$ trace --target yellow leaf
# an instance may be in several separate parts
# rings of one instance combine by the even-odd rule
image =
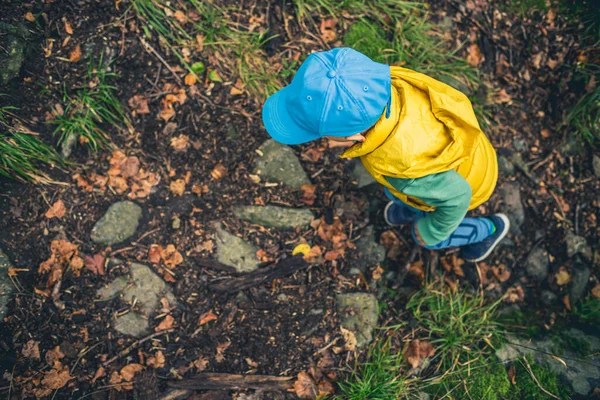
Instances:
[[[567,284],[571,281],[571,276],[568,272],[566,268],[561,266],[555,275],[557,285],[562,286],[566,285]]]
[[[307,243],[303,243],[298,245],[293,249],[292,254],[293,255],[301,254],[305,256],[309,253],[310,249],[310,245],[306,244]]]

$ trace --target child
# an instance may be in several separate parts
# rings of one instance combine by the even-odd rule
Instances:
[[[311,54],[301,66],[290,84],[270,97],[264,104],[262,118],[267,131],[276,140],[285,144],[299,144],[326,137],[330,139],[354,144],[341,155],[345,158],[360,157],[363,164],[376,181],[383,185],[390,200],[384,210],[385,221],[392,226],[411,223],[414,240],[427,249],[461,248],[464,260],[475,262],[485,259],[508,232],[509,222],[504,213],[478,218],[465,218],[466,212],[479,206],[491,196],[497,181],[498,171],[495,151],[479,127],[470,102],[464,94],[443,83],[408,69],[376,63],[361,53],[349,48],[338,48]]]

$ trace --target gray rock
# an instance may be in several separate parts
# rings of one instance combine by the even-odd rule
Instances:
[[[61,155],[65,158],[69,158],[71,154],[73,149],[77,142],[77,139],[76,135],[69,135],[62,141],[61,146]]]
[[[526,262],[526,269],[528,276],[534,279],[539,281],[543,280],[547,277],[548,273],[549,259],[547,251],[543,247],[538,247],[532,251],[528,258]]]
[[[239,206],[234,208],[234,215],[238,218],[261,226],[270,227],[281,229],[293,229],[297,227],[303,227],[308,226],[315,217],[313,213],[307,209],[297,209],[273,206]]]
[[[514,175],[515,171],[515,167],[514,165],[509,159],[504,156],[499,156],[498,159],[498,167],[501,174],[505,176],[510,176]]]
[[[574,267],[573,273],[572,280],[569,292],[569,299],[571,304],[575,305],[577,301],[581,298],[589,281],[591,273],[588,267],[580,263],[576,263]]]
[[[3,48],[0,48],[0,85],[5,85],[12,79],[18,76],[25,59],[28,34],[27,28],[23,24],[16,25],[12,25],[4,23],[0,23],[0,31],[5,35]]]
[[[343,327],[351,331],[355,334],[357,341],[357,347],[361,348],[370,343],[373,339],[373,331],[377,325],[379,314],[377,301],[375,295],[368,293],[352,293],[348,294],[340,294],[336,296],[337,306],[337,310],[341,318]]]
[[[356,160],[352,168],[350,174],[352,181],[356,181],[358,188],[363,188],[375,183],[376,183],[375,179],[372,176],[366,169],[360,160]]]
[[[310,184],[310,181],[306,173],[303,169],[297,157],[290,147],[279,143],[274,140],[270,139],[265,142],[261,148],[263,156],[258,158],[255,169],[257,174],[261,175],[265,180],[269,180],[279,182],[296,189],[300,189],[303,184]]]
[[[587,241],[584,237],[575,235],[572,231],[567,231],[565,239],[568,257],[570,258],[577,254],[583,255],[586,259],[591,260],[592,258],[592,251],[590,247],[587,243]]]
[[[553,292],[548,290],[543,290],[541,293],[541,299],[544,304],[549,306],[554,304],[555,303],[558,296]]]
[[[519,152],[523,152],[527,150],[527,142],[523,139],[516,139],[513,141],[513,145],[516,151]]]
[[[142,213],[141,207],[130,201],[121,201],[111,205],[107,211],[95,225],[92,230],[91,235],[92,241],[98,244],[109,245],[123,242],[132,236],[137,229]]]
[[[550,337],[531,340],[508,336],[507,343],[503,347],[496,351],[496,355],[501,361],[506,362],[530,355],[536,363],[550,367],[553,371],[566,379],[578,395],[587,396],[592,388],[600,384],[600,338],[586,334],[579,330],[571,328],[557,334],[566,337],[571,341],[576,340],[589,348],[590,355],[586,357],[576,354],[572,349],[558,348]],[[548,354],[557,354],[566,361],[567,367],[562,363]]]
[[[386,254],[386,248],[375,241],[375,236],[373,227],[369,225],[362,230],[360,239],[356,241],[356,246],[359,253],[359,256],[356,262],[358,267],[363,271],[369,268],[378,266],[382,262],[384,261]]]
[[[565,135],[565,139],[564,143],[559,146],[558,151],[561,155],[570,156],[575,155],[579,153],[583,150],[582,145],[582,141],[578,139],[577,135]]]
[[[217,253],[218,261],[226,265],[232,266],[239,272],[249,272],[258,268],[259,262],[256,255],[258,249],[254,246],[246,242],[242,239],[227,232],[220,223],[215,224],[216,234]]]
[[[149,325],[147,318],[154,311],[158,305],[161,297],[166,297],[170,305],[174,305],[177,303],[176,299],[165,282],[148,267],[142,264],[132,263],[129,268],[129,276],[123,276],[116,279],[109,284],[99,289],[97,293],[101,301],[106,301],[121,296],[124,301],[131,303],[136,299],[136,306],[141,310],[141,314],[136,311],[132,311],[117,318],[113,325],[114,329],[124,334],[138,337],[148,332]]]
[[[519,186],[515,183],[507,183],[500,187],[500,195],[505,206],[504,210],[508,217],[511,223],[511,230],[514,235],[520,233],[520,228],[525,220],[524,208],[521,201],[521,196]]]
[[[592,163],[595,176],[600,178],[600,157],[593,155]]]
[[[13,267],[7,255],[0,249],[0,321],[6,316],[7,312],[7,307],[14,289],[14,286],[8,274],[9,268]]]

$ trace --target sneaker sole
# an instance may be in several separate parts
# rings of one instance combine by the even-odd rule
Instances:
[[[390,201],[385,207],[383,213],[383,215],[384,219],[388,226],[394,227],[401,226],[398,224],[393,224],[388,220],[387,213],[388,209],[395,203],[392,201]]]
[[[505,229],[492,245],[485,254],[476,259],[464,259],[468,262],[473,262],[473,263],[482,261],[488,257],[498,244],[507,234],[510,228],[510,222],[507,216],[504,214],[499,213],[494,215],[504,221],[505,225]]]

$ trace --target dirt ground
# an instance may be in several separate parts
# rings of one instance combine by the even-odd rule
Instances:
[[[380,189],[359,190],[348,177],[349,161],[338,159],[339,149],[328,149],[324,142],[293,148],[316,188],[314,201],[303,200],[303,192],[280,185],[267,187],[252,180],[259,147],[269,138],[261,124],[260,106],[245,93],[232,95],[230,85],[200,81],[195,88],[178,83],[164,65],[141,45],[134,14],[130,13],[120,20],[125,1],[116,12],[114,0],[1,3],[1,22],[22,22],[27,11],[45,16],[28,25],[40,47],[55,38],[52,56],[45,58],[42,49],[27,59],[21,77],[3,89],[20,115],[43,140],[54,144],[53,126],[47,123],[56,104],[61,102],[63,88],[80,87],[88,65],[63,61],[77,45],[112,59],[119,99],[133,122],[133,131],[105,127],[117,149],[139,159],[142,167],[161,178],[148,196],[134,199],[144,209],[140,225],[131,240],[108,247],[95,244],[90,239],[91,229],[111,204],[128,197],[108,186],[94,185],[94,179],[108,175],[114,153],[110,149],[92,155],[83,145],[75,148],[68,168],[49,172],[61,184],[38,187],[0,179],[0,246],[19,270],[17,278],[21,286],[2,325],[2,391],[16,398],[31,396],[52,366],[47,357],[58,346],[72,378],[62,389],[52,392],[55,398],[155,398],[166,391],[168,382],[203,371],[290,376],[320,365],[332,382],[354,361],[346,350],[318,352],[340,336],[335,294],[378,290],[369,284],[373,270],[357,277],[350,275],[359,253],[349,248],[343,256],[230,296],[211,292],[210,284],[232,278],[229,273],[200,266],[199,260],[214,259],[214,249],[204,245],[214,239],[213,221],[222,221],[228,230],[263,250],[262,257],[267,263],[287,257],[302,239],[331,251],[333,244],[322,239],[313,228],[284,231],[267,229],[239,221],[232,213],[233,205],[270,204],[310,209],[329,224],[337,214],[349,241],[356,241],[367,224],[375,225],[378,239],[385,231],[379,207],[386,201]],[[511,237],[511,244],[500,247],[485,264],[460,266],[461,273],[446,271],[448,278],[457,285],[484,289],[494,299],[519,286],[523,291],[513,302],[549,328],[572,323],[567,286],[558,285],[554,277],[561,267],[572,275],[573,259],[567,255],[565,240],[567,230],[585,238],[592,249],[591,272],[585,295],[600,279],[598,214],[600,207],[600,181],[591,167],[594,150],[587,146],[569,153],[565,150],[572,137],[567,128],[560,125],[565,110],[584,89],[570,79],[567,64],[582,54],[576,34],[562,17],[535,12],[522,19],[499,18],[496,6],[478,0],[473,8],[455,7],[453,2],[433,4],[431,18],[441,24],[444,17],[452,19],[456,41],[477,44],[482,52],[479,67],[489,78],[487,92],[479,94],[486,100],[491,122],[486,132],[500,154],[509,159],[519,153],[524,163],[511,175],[501,174],[498,188],[512,182],[519,189],[525,216],[521,234]],[[81,257],[97,255],[150,265],[149,254],[152,245],[174,245],[183,258],[170,285],[178,303],[165,311],[174,318],[173,330],[135,348],[131,353],[101,366],[136,340],[120,335],[111,328],[113,316],[130,308],[119,299],[97,302],[96,290],[126,272],[126,267],[116,265],[101,275],[84,268],[79,275],[67,272],[62,279],[59,305],[46,293],[48,276],[37,271],[40,264],[51,257],[51,242],[59,236],[76,245]],[[137,373],[131,391],[110,379],[115,371],[155,356],[159,350],[164,357],[164,365]],[[281,36],[267,45],[268,55],[279,55],[289,41],[278,4],[268,2],[269,19],[261,22]],[[550,255],[550,272],[539,282],[528,278],[524,265],[532,252],[541,245]],[[158,117],[167,83],[187,92],[186,102],[175,106],[176,115],[167,124]],[[387,260],[383,269],[394,271],[406,262],[413,243],[406,227],[394,233],[408,241],[397,245],[400,250],[397,260]],[[389,306],[379,320],[383,324],[400,320],[406,296],[382,297]],[[503,211],[506,200],[499,189],[475,214]],[[134,115],[127,101],[138,94],[149,100],[150,115]],[[46,218],[46,212],[58,200],[64,201],[66,212],[62,218]],[[170,141],[181,134],[188,137],[191,145],[183,151],[174,151]],[[29,341],[38,342],[40,357],[23,357],[23,350]],[[418,276],[409,276],[401,293],[408,293],[422,285]],[[179,178],[187,182],[184,195],[176,195],[169,186]],[[541,300],[542,291],[554,292],[559,299],[549,307]],[[66,45],[63,18],[72,23],[75,33]],[[199,328],[198,321],[210,311],[218,318]],[[431,252],[419,251],[414,262],[434,260]],[[153,331],[165,319],[162,312],[150,322]],[[226,172],[216,179],[213,172],[220,163]],[[453,252],[438,254],[452,264]],[[273,398],[298,398],[292,393],[282,393]],[[508,277],[494,275],[499,268],[510,272]],[[306,52],[317,48],[311,42],[299,50]],[[260,6],[253,11],[257,16],[268,11]],[[180,228],[173,228],[174,217],[180,220]]]

